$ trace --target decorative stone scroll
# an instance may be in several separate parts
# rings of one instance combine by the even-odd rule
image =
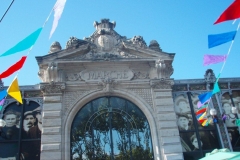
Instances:
[[[62,91],[66,88],[65,83],[56,83],[52,82],[50,83],[42,83],[40,84],[40,88],[44,94],[51,94],[62,93]]]
[[[100,81],[104,79],[109,78],[115,80],[131,80],[133,78],[134,74],[130,69],[121,70],[119,69],[111,69],[93,70],[87,69],[81,72],[80,73],[80,77],[85,81]]]

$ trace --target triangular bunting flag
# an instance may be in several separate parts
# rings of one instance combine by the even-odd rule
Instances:
[[[1,92],[0,90],[0,100],[2,101],[7,95],[7,91],[6,90],[2,90]]]
[[[204,104],[210,101],[209,100],[207,101],[203,104],[202,104],[199,100],[197,104],[198,108],[202,108],[201,107],[206,105],[208,104]],[[203,108],[205,108],[204,106]]]
[[[209,100],[211,98],[212,94],[212,92],[207,92],[205,93],[204,93],[198,96],[199,99],[202,104]]]
[[[212,93],[213,94],[220,92],[220,90],[219,86],[217,82],[215,82],[214,87]]]
[[[3,98],[0,102],[0,106],[2,106],[4,104],[5,100],[5,98]],[[7,91],[6,94],[7,96]]]
[[[9,76],[18,70],[21,69],[27,57],[25,56],[24,56],[20,59],[22,60],[20,60],[10,67],[5,71],[1,74],[0,75],[0,79],[3,78],[5,78]]]
[[[230,20],[234,20],[235,19],[240,18],[240,2],[239,0],[235,0],[220,16],[218,19],[214,24],[215,24],[226,21]]]
[[[2,106],[0,104],[0,112],[2,110]]]
[[[24,39],[18,43],[13,47],[9,49],[9,50],[5,52],[1,55],[0,56],[1,57],[6,56],[19,52],[23,51],[27,49],[28,49],[34,45],[42,30],[42,27],[38,29],[32,33]]]
[[[197,120],[199,120],[199,119],[202,115],[204,113],[201,113],[196,116]]]
[[[198,120],[198,122],[202,124],[206,119],[201,119],[203,120]]]
[[[54,14],[54,18],[52,27],[49,38],[49,40],[57,27],[58,23],[58,22],[62,14],[66,1],[67,0],[57,0],[57,2],[55,4],[53,9],[55,13]]]
[[[234,40],[235,36],[237,32],[238,31],[233,31],[229,32],[220,34],[208,35],[208,47],[210,48],[226,43],[230,41]]]
[[[205,119],[203,123],[202,122],[202,126],[207,126],[208,124],[208,119]]]
[[[226,61],[227,55],[204,55],[204,56],[203,60],[204,58],[203,65],[206,66],[212,64],[214,64]]]
[[[22,100],[21,93],[19,89],[17,77],[15,77],[13,81],[9,87],[7,91],[9,95],[19,102],[20,103],[22,104]]]

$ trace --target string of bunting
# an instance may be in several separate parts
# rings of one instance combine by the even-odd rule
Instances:
[[[51,15],[52,11],[54,11],[54,18],[49,38],[50,39],[53,34],[58,26],[58,22],[61,16],[65,6],[66,0],[57,0],[54,6],[43,25],[43,26],[37,29],[29,35],[12,47],[0,55],[0,57],[8,56],[29,49],[28,53],[27,55],[22,57],[19,61],[15,63],[10,67],[6,70],[0,74],[0,79],[5,78],[6,78],[11,75],[17,71],[19,71],[10,85],[7,90],[4,90],[0,92],[0,110],[1,110],[4,103],[6,97],[9,95],[20,103],[22,104],[22,100],[21,93],[19,88],[18,81],[17,77],[19,72],[23,66],[28,56],[35,44],[44,27],[48,20]]]
[[[219,34],[214,34],[208,35],[208,48],[212,48],[217,46],[231,41],[231,42],[227,55],[204,55],[203,61],[203,65],[206,66],[206,65],[215,64],[220,62],[224,62],[215,83],[212,91],[201,94],[198,97],[200,101],[198,105],[199,110],[196,113],[197,120],[203,125],[201,126],[207,126],[210,122],[218,123],[218,119],[217,116],[213,116],[212,119],[208,119],[207,114],[208,107],[211,100],[212,95],[216,94],[216,93],[220,92],[220,87],[219,89],[218,81],[228,58],[233,44],[234,43],[234,39],[238,31],[240,24],[240,22],[237,27],[236,31],[232,31]],[[220,16],[216,21],[214,24],[216,24],[227,21],[231,20],[235,20],[239,18],[240,18],[240,0],[235,0]],[[225,114],[224,115],[223,113],[222,118],[225,123],[226,118],[227,118]],[[236,125],[240,126],[240,120],[236,120]]]

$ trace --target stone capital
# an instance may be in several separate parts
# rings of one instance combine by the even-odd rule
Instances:
[[[55,95],[62,94],[62,92],[66,87],[65,83],[59,82],[52,82],[50,83],[42,83],[40,84],[40,88],[44,95]]]
[[[174,82],[172,79],[162,79],[158,80],[152,80],[151,79],[150,84],[153,89],[172,89],[172,84],[173,86]]]

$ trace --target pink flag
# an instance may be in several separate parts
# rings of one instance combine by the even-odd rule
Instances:
[[[49,38],[49,40],[57,27],[58,23],[58,22],[62,14],[66,1],[67,0],[57,0],[57,2],[55,4],[53,9],[55,13],[54,14],[54,18],[52,27]]]
[[[198,108],[200,108],[208,102],[210,101],[208,99],[206,102],[202,104],[199,100],[197,104]]]
[[[212,64],[213,64],[226,61],[227,55],[204,55],[204,59],[203,64],[205,66]]]

